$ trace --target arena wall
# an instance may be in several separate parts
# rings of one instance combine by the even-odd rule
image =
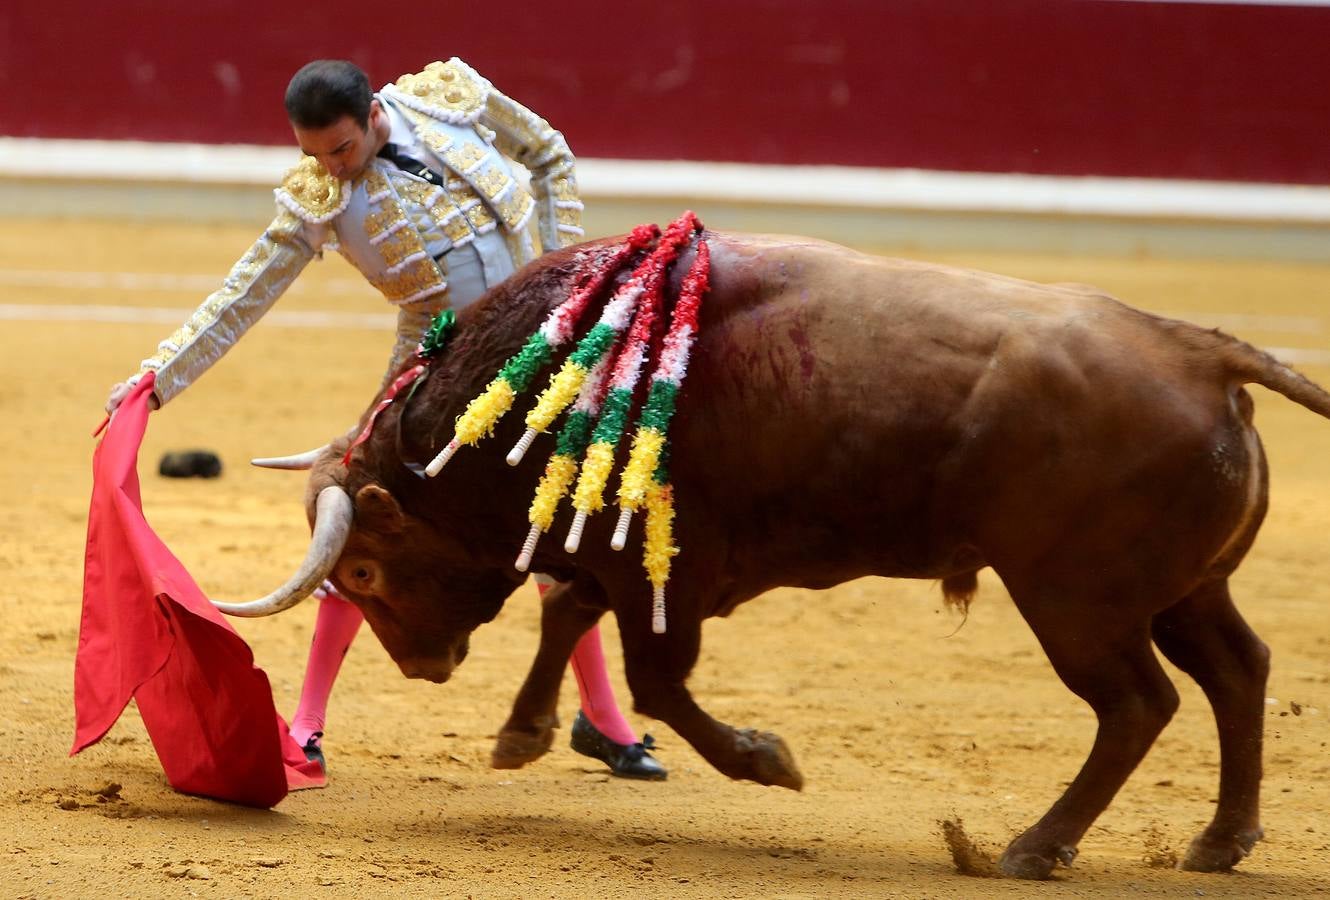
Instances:
[[[662,4],[607,4],[593,0],[507,7],[468,3],[438,5],[433,24],[422,8],[385,10],[378,20],[360,3],[286,4],[241,0],[183,4],[168,0],[115,4],[92,0],[56,0],[52,3],[10,3],[0,8],[0,80],[10,101],[0,106],[0,135],[216,143],[288,144],[289,136],[279,101],[286,81],[298,65],[317,56],[351,57],[382,82],[440,56],[459,55],[566,131],[579,155],[598,158],[681,159],[1073,175],[1098,175],[1330,184],[1329,8],[1325,5],[1029,0],[983,3],[928,0],[679,0]]]
[[[187,4],[158,0],[124,4],[55,0],[0,5],[0,84],[11,101],[0,105],[0,214],[262,221],[270,208],[266,193],[294,157],[280,96],[291,71],[312,57],[352,58],[382,82],[440,56],[459,55],[564,130],[578,155],[591,233],[606,233],[695,204],[719,227],[784,230],[871,243],[1323,258],[1330,243],[1330,62],[1330,0],[1195,3],[1152,0],[1016,0],[980,4],[931,0],[680,0],[667,4],[608,4],[574,0],[547,8],[457,4],[438,9],[436,25],[402,9],[368,20],[365,5],[331,1],[316,7],[231,0]]]

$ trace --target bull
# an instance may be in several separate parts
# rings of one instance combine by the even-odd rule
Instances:
[[[531,567],[561,581],[543,605],[541,645],[494,752],[496,766],[518,766],[540,755],[550,745],[558,684],[576,639],[608,609],[617,617],[635,709],[665,722],[728,777],[799,789],[803,776],[778,735],[719,723],[699,706],[685,685],[699,653],[702,622],[778,586],[820,589],[869,575],[939,580],[947,602],[966,609],[985,566],[996,571],[1065,685],[1094,710],[1099,728],[1085,764],[1054,805],[1006,848],[999,865],[1011,876],[1041,878],[1074,859],[1078,841],[1119,790],[1175,711],[1179,698],[1155,654],[1155,648],[1202,686],[1217,721],[1221,756],[1219,797],[1212,821],[1191,843],[1181,866],[1198,871],[1229,870],[1262,838],[1258,805],[1268,649],[1237,612],[1228,581],[1252,544],[1267,509],[1267,467],[1245,384],[1258,383],[1330,419],[1330,394],[1274,358],[1223,333],[1136,310],[1088,286],[1037,284],[993,274],[869,256],[813,240],[707,232],[713,280],[672,433],[672,479],[679,504],[668,630],[651,629],[651,592],[635,553],[610,550],[611,515],[592,518],[576,556],[551,539],[537,545]],[[514,472],[503,457],[523,428],[517,415],[500,422],[496,439],[462,451],[435,480],[422,479],[418,468],[450,441],[454,419],[569,290],[579,259],[608,252],[609,241],[543,257],[461,314],[453,342],[413,398],[388,408],[345,466],[336,445],[313,467],[306,500],[315,535],[304,565],[286,585],[256,604],[227,606],[228,611],[262,615],[294,604],[327,576],[358,606],[404,675],[443,683],[466,656],[470,633],[493,618],[524,577],[513,566],[541,463],[530,453]]]

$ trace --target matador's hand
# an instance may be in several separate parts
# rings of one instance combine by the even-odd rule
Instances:
[[[115,385],[111,390],[105,407],[107,414],[113,414],[118,407],[128,395],[133,387],[127,382],[122,382]],[[159,408],[160,404],[155,395],[149,397],[149,407],[154,410]]]

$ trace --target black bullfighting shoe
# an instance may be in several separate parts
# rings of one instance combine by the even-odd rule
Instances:
[[[647,780],[666,780],[669,772],[648,752],[655,747],[653,737],[645,734],[642,742],[626,745],[615,743],[599,731],[580,709],[572,725],[570,745],[578,753],[600,760],[609,766],[614,776]]]
[[[322,732],[315,732],[310,737],[302,748],[305,756],[308,761],[316,761],[326,777],[327,771],[326,763],[321,745]]]

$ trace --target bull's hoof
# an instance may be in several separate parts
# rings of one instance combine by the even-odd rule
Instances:
[[[736,749],[748,758],[750,772],[745,776],[760,784],[783,787],[798,791],[802,789],[804,780],[791,752],[783,740],[778,735],[768,732],[758,732],[752,729],[736,730]]]
[[[1258,828],[1229,836],[1217,836],[1204,832],[1193,840],[1185,856],[1178,866],[1182,870],[1198,872],[1220,872],[1229,870],[1249,854],[1257,841],[1263,837],[1263,830]]]
[[[1069,867],[1077,856],[1077,848],[1064,845],[1057,845],[1042,852],[1023,850],[1013,844],[1004,853],[999,862],[999,867],[1004,874],[1011,877],[1029,880],[1047,880],[1051,878],[1053,870],[1059,863]]]
[[[491,755],[491,767],[497,769],[516,769],[536,760],[549,751],[553,742],[555,721],[546,722],[542,720],[535,723],[536,731],[505,727],[497,736]]]

